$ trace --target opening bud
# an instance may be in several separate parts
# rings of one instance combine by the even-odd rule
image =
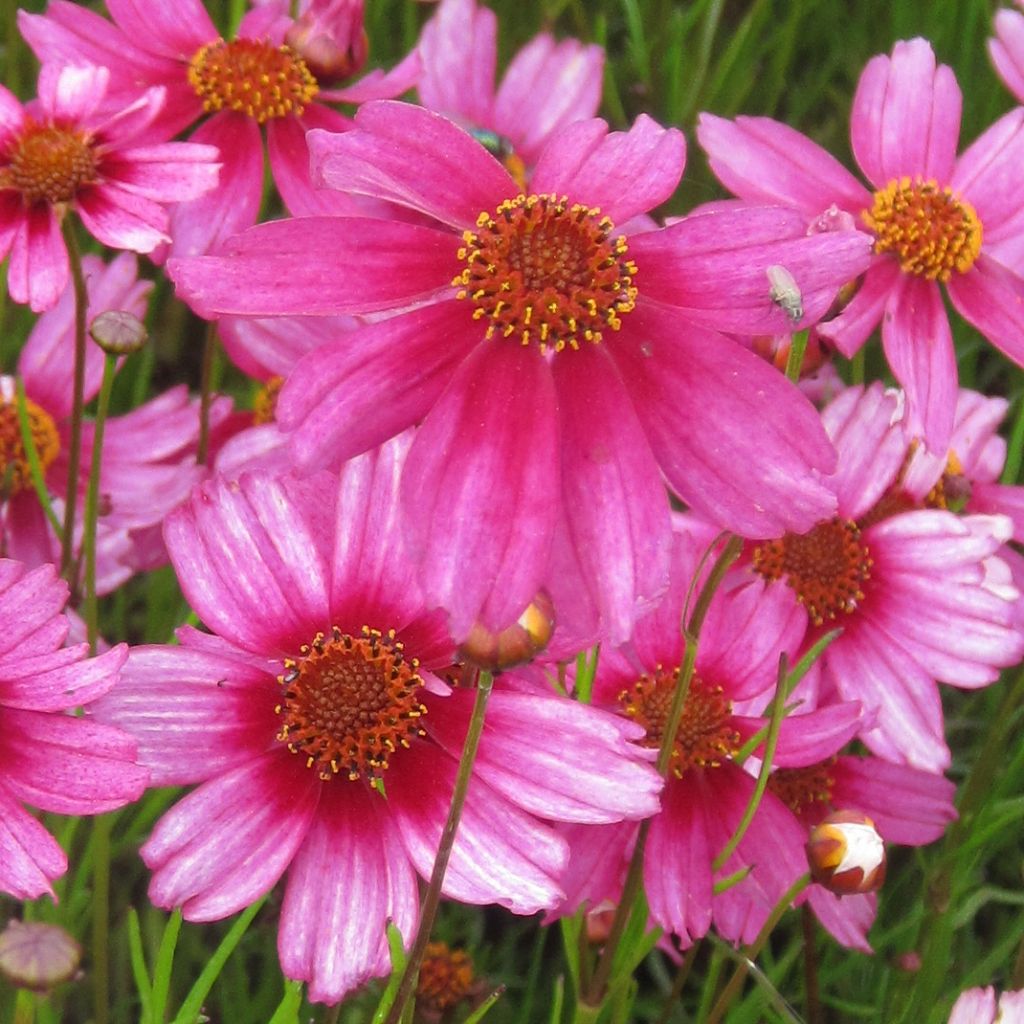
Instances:
[[[548,645],[555,627],[555,619],[553,603],[547,593],[541,590],[513,625],[498,633],[493,633],[478,623],[474,625],[460,649],[461,656],[486,671],[499,671],[530,661]]]
[[[885,877],[886,857],[883,841],[870,817],[856,811],[838,811],[831,814],[811,830],[806,850],[810,871],[815,881],[837,895],[845,895],[870,893],[881,887]]]
[[[90,324],[89,332],[94,341],[108,354],[120,356],[130,354],[142,348],[148,340],[148,333],[143,323],[131,313],[123,310],[108,310],[97,315]]]
[[[35,922],[23,922],[11,919],[0,936],[0,972],[12,985],[38,992],[44,992],[73,977],[77,971],[82,955],[81,947],[72,936],[57,925]]]

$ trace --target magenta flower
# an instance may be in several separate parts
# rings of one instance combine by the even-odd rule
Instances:
[[[22,803],[58,814],[91,815],[113,810],[138,798],[146,787],[149,772],[135,763],[136,744],[130,736],[118,729],[64,713],[75,707],[87,705],[113,688],[128,650],[123,644],[90,659],[86,643],[63,647],[70,625],[62,612],[69,590],[50,564],[30,571],[19,562],[4,558],[0,562],[0,705],[4,726],[0,740],[0,890],[18,899],[33,899],[45,893],[53,895],[52,882],[67,871],[67,857],[56,841]]]
[[[1003,992],[999,997],[997,1005],[994,989],[990,986],[983,988],[975,988],[964,991],[957,1000],[952,1009],[948,1024],[1024,1024],[1024,990]]]
[[[609,634],[621,642],[666,584],[669,520],[662,473],[685,500],[744,534],[769,535],[817,518],[832,503],[817,475],[831,469],[833,455],[810,404],[759,358],[708,327],[717,320],[732,329],[786,318],[768,299],[764,265],[781,260],[806,279],[808,309],[825,309],[845,273],[867,261],[867,239],[856,231],[807,237],[797,218],[772,210],[725,214],[626,237],[615,229],[670,196],[685,162],[683,136],[642,116],[628,133],[610,133],[602,120],[578,122],[550,136],[525,194],[495,157],[453,122],[416,106],[382,101],[362,105],[352,133],[310,133],[315,176],[327,185],[410,207],[427,223],[361,218],[306,218],[261,225],[227,243],[220,255],[170,263],[181,294],[204,314],[373,314],[376,320],[305,357],[294,370],[279,397],[278,422],[294,432],[293,457],[305,471],[346,459],[423,420],[403,476],[403,502],[410,549],[422,568],[429,600],[450,610],[454,634],[462,638],[477,619],[496,631],[518,618],[558,561],[578,562],[582,584]]]
[[[337,100],[359,102],[367,98],[396,95],[413,85],[419,68],[414,54],[386,77],[377,71],[350,88],[329,88],[338,72],[357,70],[354,61],[363,46],[361,4],[354,19],[352,2],[317,0],[303,4],[299,19],[288,17],[288,3],[265,3],[244,15],[235,40],[222,39],[200,0],[111,0],[112,23],[75,3],[53,0],[45,16],[19,11],[19,28],[40,60],[69,63],[87,61],[108,66],[115,95],[136,96],[141,86],[161,85],[167,93],[166,113],[157,127],[167,135],[174,135],[208,113],[212,115],[190,137],[219,148],[223,162],[220,187],[200,200],[175,208],[173,254],[194,254],[209,251],[223,239],[256,222],[262,198],[264,153],[261,128],[265,126],[271,168],[281,197],[293,213],[339,212],[339,196],[319,196],[310,184],[305,132],[314,127],[343,131],[351,122],[323,103]],[[336,60],[325,67],[325,44]]]
[[[936,64],[929,42],[919,39],[896,43],[891,57],[880,55],[870,60],[861,76],[850,117],[853,155],[872,187],[869,191],[827,152],[796,131],[771,119],[742,117],[730,122],[704,113],[697,133],[718,178],[732,191],[746,200],[787,204],[813,224],[821,217],[843,215],[871,235],[876,255],[853,300],[836,318],[818,327],[848,357],[858,350],[878,322],[882,322],[882,342],[891,369],[908,394],[911,427],[935,451],[944,454],[952,427],[957,384],[955,355],[939,282],[944,283],[953,306],[1013,361],[1024,365],[1024,282],[1005,246],[1021,247],[1024,234],[1018,199],[1024,186],[1024,110],[1013,110],[995,124],[958,158],[956,152],[960,124],[961,94],[950,67]]]
[[[497,90],[494,83],[497,60],[497,17],[493,11],[470,0],[442,0],[433,18],[425,25],[418,48],[422,66],[417,88],[422,104],[477,132],[515,177],[534,165],[549,137],[567,124],[595,116],[600,105],[604,56],[601,47],[569,39],[557,43],[549,33],[538,34],[512,58]]]
[[[156,785],[200,784],[159,822],[141,854],[154,873],[149,895],[160,907],[182,906],[187,920],[219,919],[242,908],[288,874],[278,945],[284,973],[309,982],[311,999],[334,1003],[363,981],[388,971],[385,922],[392,919],[410,942],[417,915],[416,873],[429,877],[450,798],[473,697],[444,681],[456,652],[438,614],[427,612],[398,528],[396,498],[407,437],[348,463],[339,478],[324,473],[305,479],[247,475],[236,485],[217,478],[197,487],[189,507],[169,516],[165,537],[184,592],[214,636],[184,629],[179,646],[133,648],[120,690],[104,701],[98,713],[134,732]],[[568,854],[564,842],[539,819],[606,822],[656,811],[661,781],[629,740],[640,734],[631,724],[567,699],[498,690],[493,694],[472,785],[446,879],[445,894],[468,903],[499,903],[519,913],[532,913],[561,899],[558,879]]]
[[[0,259],[11,253],[8,288],[15,301],[29,303],[35,312],[51,308],[68,282],[68,259],[59,224],[68,209],[74,209],[92,235],[111,248],[147,253],[169,238],[166,204],[199,196],[214,188],[218,179],[217,151],[211,147],[184,143],[153,143],[147,132],[165,101],[162,89],[136,90],[133,101],[113,112],[101,112],[110,73],[105,68],[45,66],[39,75],[39,99],[25,107],[7,90],[0,86]]]
[[[812,530],[755,545],[750,568],[766,580],[775,580],[803,610],[810,622],[809,643],[833,628],[843,628],[819,660],[826,692],[833,690],[846,700],[859,700],[877,722],[861,736],[868,748],[885,759],[936,772],[949,766],[937,680],[966,688],[982,687],[998,679],[999,668],[1016,663],[1024,652],[1024,637],[1014,623],[1017,592],[1009,583],[1007,569],[995,555],[1012,534],[1010,521],[1001,515],[956,515],[942,508],[913,506],[900,496],[900,478],[910,443],[901,420],[898,396],[876,384],[866,390],[849,388],[825,409],[822,419],[839,452],[838,469],[832,480],[838,499],[838,516],[818,523]]]

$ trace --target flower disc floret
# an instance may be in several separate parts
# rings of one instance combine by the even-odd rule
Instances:
[[[191,59],[188,69],[188,81],[208,112],[225,109],[244,114],[261,124],[271,119],[301,115],[320,90],[316,80],[303,59],[288,45],[275,46],[263,41],[242,38],[231,41],[217,40],[201,47]]]
[[[461,949],[451,949],[445,942],[432,942],[427,945],[417,982],[416,1001],[419,1006],[440,1014],[454,1006],[469,995],[474,981],[473,962],[468,953]]]
[[[891,252],[898,258],[902,271],[932,280],[947,281],[954,270],[963,274],[970,269],[980,254],[982,239],[982,224],[973,206],[954,193],[950,187],[941,188],[934,179],[902,177],[876,192],[871,209],[863,212],[863,220],[876,236],[875,249],[877,253]]]
[[[265,382],[263,386],[256,393],[253,404],[253,425],[261,425],[275,422],[277,399],[284,382],[283,376],[273,376]]]
[[[283,720],[277,737],[294,753],[305,755],[308,768],[315,768],[323,781],[343,772],[353,781],[362,777],[377,778],[388,766],[389,758],[400,746],[407,747],[410,736],[425,735],[418,723],[427,708],[416,698],[423,681],[417,672],[418,659],[407,659],[392,630],[385,634],[365,626],[356,638],[333,627],[328,638],[319,632],[311,644],[302,646],[300,658],[285,660],[285,672],[280,678],[285,694],[274,710]]]
[[[11,496],[31,486],[31,476],[28,459],[23,443],[16,403],[0,399],[0,496]],[[58,431],[52,417],[42,408],[26,398],[25,405],[30,431],[41,469],[44,474],[59,454],[60,442]]]
[[[836,762],[836,758],[831,756],[828,760],[804,767],[777,769],[773,771],[768,780],[768,788],[785,804],[798,815],[806,809],[819,808],[824,815],[832,805],[832,797],[835,781],[832,769]]]
[[[476,230],[463,232],[464,243],[457,255],[467,266],[452,282],[459,288],[458,297],[472,302],[474,319],[488,319],[486,338],[497,336],[516,339],[523,345],[537,344],[542,350],[578,349],[583,341],[599,343],[606,329],[619,330],[622,315],[635,308],[637,265],[628,258],[625,237],[611,237],[615,225],[596,208],[568,203],[566,196],[521,195],[500,203],[494,216],[484,211],[477,219]]]
[[[54,125],[38,124],[27,117],[24,126],[8,148],[6,167],[0,170],[0,188],[13,188],[20,192],[27,207],[40,203],[58,204],[71,202],[82,187],[97,181],[97,160],[89,134]]]
[[[864,597],[863,585],[870,577],[872,560],[857,524],[848,520],[834,519],[820,524],[806,534],[787,534],[782,538],[764,542],[755,548],[752,557],[755,570],[768,581],[784,578],[817,626],[842,614],[853,612]]]
[[[721,687],[707,683],[695,675],[691,680],[672,748],[672,770],[679,779],[691,767],[717,767],[737,752],[740,744],[740,734],[731,726],[732,704],[725,696]],[[666,672],[660,666],[652,677],[646,674],[638,679],[631,689],[622,692],[618,698],[627,715],[647,730],[643,745],[660,748],[672,703],[678,676],[678,669]]]

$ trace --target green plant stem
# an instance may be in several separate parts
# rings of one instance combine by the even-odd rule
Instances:
[[[822,1010],[818,977],[818,962],[815,919],[810,905],[805,903],[801,908],[804,960],[805,994],[805,1008],[807,1024],[823,1024]]]
[[[112,814],[100,814],[93,819],[93,864],[92,925],[91,933],[92,961],[94,1024],[109,1024],[109,898],[110,876],[110,834],[112,822]]]
[[[795,383],[799,382],[802,367],[808,342],[808,331],[801,331],[792,335],[785,371],[786,377]]]
[[[686,952],[674,978],[672,987],[664,1002],[663,1007],[656,1024],[669,1024],[673,1011],[681,996],[683,989],[691,971],[700,943],[695,941]]]
[[[62,222],[62,234],[67,250],[75,300],[73,391],[68,460],[68,471],[61,553],[61,574],[69,578],[72,563],[75,521],[81,453],[87,335],[86,326],[88,295],[82,267],[81,256],[72,220],[66,215]]]
[[[100,477],[105,423],[108,415],[114,378],[117,367],[117,356],[106,354],[96,414],[90,469],[85,504],[82,547],[85,566],[84,583],[84,615],[90,652],[96,654],[98,631],[96,583],[96,536],[98,516]]]
[[[62,536],[62,524],[53,510],[51,500],[47,489],[43,472],[28,416],[24,383],[20,377],[15,378],[16,395],[16,407],[22,444],[34,489],[41,506],[57,537]]]
[[[418,973],[430,937],[441,896],[441,889],[456,836],[483,728],[486,709],[493,686],[493,676],[487,672],[481,672],[477,684],[472,712],[458,767],[450,808],[442,833],[430,880],[421,907],[418,931],[405,966],[401,982],[384,1024],[398,1024],[412,996]]]
[[[217,345],[217,321],[208,321],[205,332],[200,375],[200,428],[196,458],[198,465],[205,465],[208,461],[210,425],[210,410],[212,402],[212,391],[213,366]]]

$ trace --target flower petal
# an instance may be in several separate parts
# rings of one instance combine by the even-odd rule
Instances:
[[[66,856],[58,843],[39,822],[21,807],[0,784],[0,890],[20,900],[33,899],[44,894],[54,895],[51,882],[65,873],[68,865]]]
[[[947,283],[949,297],[957,311],[1003,352],[1011,361],[1024,366],[1024,278],[982,255],[967,274],[953,276]]]

